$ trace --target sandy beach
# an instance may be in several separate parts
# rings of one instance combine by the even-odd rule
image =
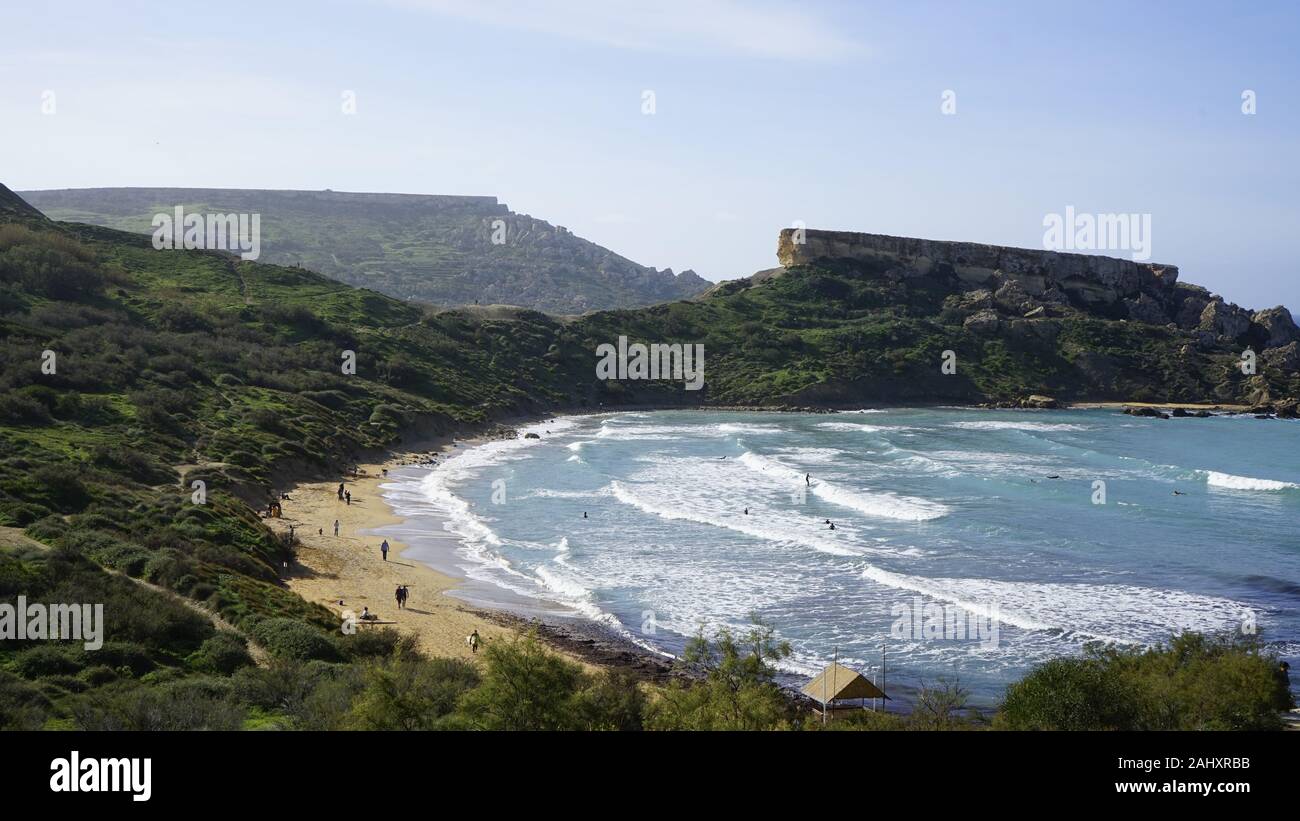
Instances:
[[[433,656],[475,658],[465,638],[476,629],[485,643],[532,629],[555,650],[590,670],[618,666],[648,678],[659,678],[668,673],[662,664],[596,634],[530,621],[512,613],[478,609],[447,593],[463,581],[403,555],[409,546],[397,539],[373,534],[375,529],[402,522],[384,500],[380,486],[389,480],[382,471],[450,455],[454,441],[463,448],[488,441],[488,436],[476,439],[454,440],[447,438],[424,441],[389,453],[383,461],[359,464],[355,475],[347,474],[331,480],[299,483],[286,490],[290,498],[282,501],[282,518],[264,520],[276,533],[287,533],[291,526],[299,542],[296,559],[285,579],[289,588],[307,600],[323,605],[341,616],[346,610],[358,614],[366,607],[388,626],[417,637],[422,650]],[[399,609],[394,596],[397,585],[410,586],[407,607]],[[339,481],[351,495],[350,503],[337,497]],[[379,547],[386,537],[390,548],[386,562]],[[339,536],[334,536],[334,520],[339,522]]]
[[[309,601],[321,604],[341,615],[345,610],[360,614],[364,607],[394,628],[418,637],[421,648],[432,655],[470,658],[473,654],[464,639],[475,629],[486,640],[510,635],[514,629],[487,619],[446,594],[459,581],[403,556],[407,546],[390,536],[387,561],[381,556],[380,545],[385,538],[371,534],[374,529],[400,522],[383,499],[380,487],[385,481],[383,469],[393,469],[414,456],[440,455],[450,448],[450,440],[434,440],[391,454],[386,461],[358,465],[356,476],[345,475],[333,480],[298,484],[287,491],[290,498],[282,502],[283,518],[265,520],[274,531],[286,534],[292,525],[300,543],[296,559],[286,580],[289,588]],[[410,585],[410,596],[405,609],[398,609],[394,594],[398,584]],[[340,480],[351,495],[351,504],[338,499],[337,491]],[[333,536],[334,520],[339,522],[339,536]]]

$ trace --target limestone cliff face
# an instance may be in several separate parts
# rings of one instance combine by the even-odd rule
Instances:
[[[1103,256],[849,232],[806,230],[785,229],[779,234],[777,257],[783,268],[832,262],[860,263],[865,272],[895,280],[934,276],[950,281],[955,293],[962,295],[956,304],[968,312],[967,322],[991,333],[999,329],[998,314],[1034,317],[1067,307],[1152,324],[1175,325],[1207,344],[1222,342],[1252,345],[1258,349],[1280,348],[1300,339],[1300,333],[1287,310],[1281,306],[1252,314],[1199,286],[1178,282],[1178,267]]]
[[[859,233],[805,230],[802,244],[795,242],[797,231],[788,228],[780,233],[777,257],[786,268],[821,260],[853,260],[894,265],[889,274],[904,277],[950,273],[962,281],[995,288],[1008,281],[1016,281],[1029,295],[1040,296],[1054,287],[1088,302],[1114,302],[1127,298],[1137,299],[1141,294],[1162,295],[1173,288],[1179,275],[1176,266],[1139,262],[1109,257],[958,242],[942,241]]]

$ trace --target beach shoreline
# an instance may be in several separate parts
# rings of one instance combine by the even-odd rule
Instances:
[[[502,419],[483,430],[423,438],[398,446],[355,467],[355,473],[328,480],[300,481],[290,486],[281,519],[263,519],[275,532],[287,535],[291,524],[298,542],[296,559],[285,576],[287,586],[307,600],[325,606],[340,616],[367,607],[389,626],[416,637],[421,648],[430,655],[473,658],[464,638],[476,629],[483,640],[494,640],[532,631],[555,650],[591,669],[622,669],[645,681],[664,681],[676,676],[671,659],[632,642],[612,629],[578,615],[553,616],[465,594],[473,581],[440,561],[437,566],[411,556],[412,546],[394,534],[408,519],[397,514],[380,486],[396,478],[385,474],[399,468],[431,467],[461,448],[470,448],[498,439],[518,438],[517,426],[541,423],[562,416],[590,416],[658,410],[681,410],[751,412],[807,412],[801,408],[627,406],[616,408],[586,408]],[[1078,402],[1050,410],[1120,410],[1130,407],[1238,412],[1242,405],[1122,402]],[[461,542],[450,532],[422,531],[417,553],[443,541],[450,556]],[[398,584],[411,584],[411,598],[408,609],[397,609],[394,593]],[[352,495],[351,505],[336,496],[339,480]],[[378,545],[387,538],[391,549],[386,562],[380,555]],[[332,533],[335,518],[341,526],[338,538]]]
[[[286,538],[292,529],[297,552],[284,577],[287,587],[308,601],[322,605],[339,616],[341,627],[345,613],[360,614],[365,607],[378,617],[379,624],[413,636],[428,655],[472,660],[476,655],[465,640],[475,630],[484,642],[507,640],[519,633],[532,633],[556,651],[589,670],[622,670],[641,680],[663,682],[675,675],[670,660],[639,646],[603,626],[580,618],[541,618],[455,596],[469,579],[442,571],[408,555],[413,547],[390,533],[406,521],[385,497],[381,486],[393,479],[386,474],[403,467],[429,467],[461,448],[517,437],[511,421],[465,438],[449,435],[427,438],[405,444],[334,479],[301,481],[287,486],[281,517],[262,519],[276,533]],[[446,541],[448,552],[460,545],[453,533],[424,533],[428,542]],[[405,608],[398,608],[394,593],[399,583],[410,587],[410,598]],[[351,496],[351,501],[338,499],[339,482]],[[390,546],[386,560],[379,546],[386,540]],[[334,521],[339,521],[339,535],[334,535]]]

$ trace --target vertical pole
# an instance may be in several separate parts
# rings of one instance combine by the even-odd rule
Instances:
[[[885,682],[886,670],[885,655],[886,651],[884,642],[882,642],[881,659],[882,659],[881,663],[880,690],[887,695],[887,691],[885,689]],[[882,707],[884,706],[882,698]]]
[[[838,692],[837,684],[838,662],[838,647],[835,647],[833,653],[832,675],[834,687],[831,689],[836,689],[837,694]],[[826,706],[829,710],[829,705]]]
[[[827,710],[826,703],[826,688],[827,684],[826,679],[825,672],[824,670],[822,675],[823,683],[823,697],[822,704],[823,708],[822,713],[822,724],[825,725],[827,718],[826,714]]]

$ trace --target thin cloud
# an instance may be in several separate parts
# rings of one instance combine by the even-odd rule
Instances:
[[[791,60],[837,60],[861,54],[864,46],[841,35],[819,12],[798,7],[731,0],[626,0],[618,3],[605,0],[525,0],[507,3],[484,3],[477,0],[387,0],[394,4],[480,24],[547,34],[617,48],[653,52],[742,55]]]

